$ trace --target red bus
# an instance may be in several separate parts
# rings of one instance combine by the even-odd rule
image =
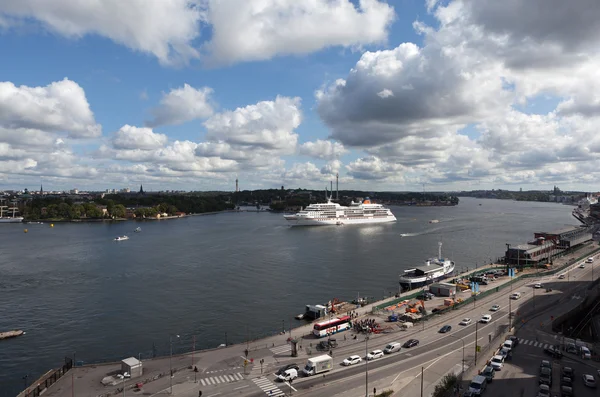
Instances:
[[[315,324],[313,331],[314,335],[318,337],[322,337],[346,330],[351,328],[351,316],[343,316],[334,319],[321,322]]]

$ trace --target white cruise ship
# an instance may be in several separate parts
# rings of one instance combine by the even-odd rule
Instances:
[[[312,204],[295,214],[284,215],[284,218],[293,226],[343,225],[350,224],[364,224],[394,222],[396,218],[390,210],[382,205],[372,203],[367,197],[364,201],[357,203],[352,202],[349,206],[343,206],[328,199],[327,203],[322,203]]]
[[[423,286],[445,278],[452,274],[455,268],[455,263],[447,258],[443,258],[441,253],[442,243],[438,242],[438,258],[431,258],[425,261],[425,265],[411,269],[405,270],[403,274],[400,275],[399,282],[402,288],[407,289],[411,289]]]

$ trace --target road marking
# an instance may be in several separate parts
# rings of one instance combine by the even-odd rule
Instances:
[[[294,391],[297,391],[297,389],[296,389],[292,386],[291,385],[289,382],[284,382],[286,385]]]
[[[236,390],[242,389],[248,387],[249,387],[249,385],[243,385],[245,386],[241,386],[233,389]]]
[[[221,392],[217,393],[207,396],[208,397],[212,397],[222,394],[220,393]]]
[[[245,378],[239,373],[232,374],[222,375],[210,377],[200,379],[200,382],[203,386],[212,385],[223,383],[229,383],[239,381]]]
[[[280,397],[278,396],[283,396],[286,394],[285,393],[281,391],[281,390],[265,377],[260,377],[262,378],[256,378],[251,380],[269,396]]]
[[[281,354],[286,352],[291,351],[291,346],[288,344],[280,346],[277,347],[271,348],[269,350],[275,354]]]

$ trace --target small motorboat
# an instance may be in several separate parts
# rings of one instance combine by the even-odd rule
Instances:
[[[337,221],[336,224],[336,225],[341,226],[345,224],[341,221]]]
[[[434,220],[430,220],[429,223],[432,224],[439,223],[439,220],[435,219]]]
[[[137,227],[137,228],[133,231],[137,233],[141,232],[141,227]]]
[[[116,241],[121,241],[128,240],[129,238],[129,237],[125,235],[123,236],[118,236],[113,240]]]
[[[302,320],[304,318],[304,314],[299,314],[295,316],[295,319],[300,320]]]

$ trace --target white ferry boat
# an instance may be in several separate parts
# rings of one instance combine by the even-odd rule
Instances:
[[[368,198],[358,203],[353,202],[348,206],[343,206],[337,203],[332,202],[330,197],[326,203],[322,203],[312,204],[295,214],[284,215],[284,218],[293,226],[305,226],[363,224],[393,222],[397,219],[389,209],[380,204],[375,204]]]
[[[125,235],[123,236],[118,236],[113,240],[116,241],[124,241],[129,239],[129,237]]]
[[[417,267],[412,269],[405,270],[403,274],[400,275],[399,282],[402,288],[411,289],[423,286],[435,282],[448,276],[455,270],[455,263],[447,258],[443,258],[441,253],[442,243],[438,242],[438,257],[427,259],[424,266]]]

